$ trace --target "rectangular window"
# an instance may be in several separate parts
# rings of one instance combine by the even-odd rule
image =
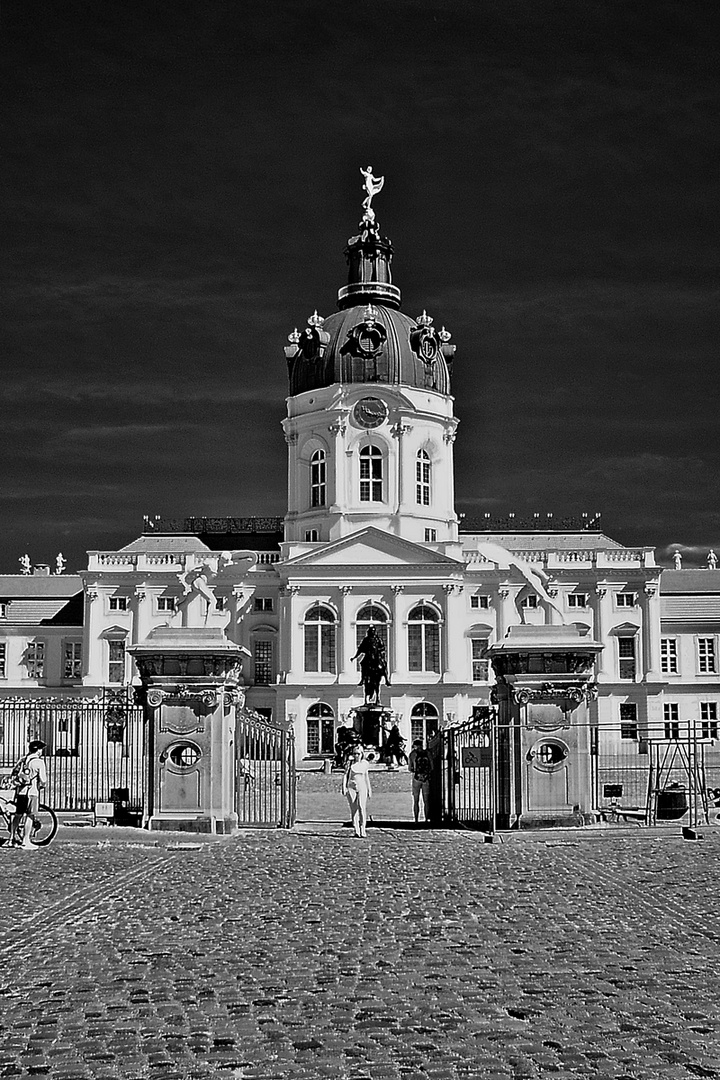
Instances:
[[[716,673],[717,669],[716,658],[716,647],[715,638],[711,637],[697,638],[698,666],[698,672],[701,674]]]
[[[476,594],[470,597],[470,604],[471,608],[476,609],[489,610],[489,596]]]
[[[269,640],[260,640],[255,642],[254,653],[254,680],[256,684],[265,685],[270,685],[273,681],[273,642]]]
[[[382,490],[382,454],[375,448],[364,448],[360,453],[360,501],[366,501],[381,502],[383,497]]]
[[[638,736],[637,707],[636,703],[622,703],[620,706],[620,729],[621,739],[637,740]]]
[[[176,609],[176,601],[174,597],[157,597],[157,608],[158,612],[174,612]]]
[[[0,619],[3,620],[7,619],[8,611],[8,603],[5,601],[0,601]]]
[[[421,624],[417,625],[410,623],[408,627],[408,639],[409,671],[440,672],[439,629],[436,625]]]
[[[108,667],[108,683],[123,683],[125,678],[125,644],[124,640],[112,640],[108,642],[109,648],[108,656],[109,660]]]
[[[36,642],[30,642],[27,647],[26,655],[27,677],[39,679],[44,678],[45,653],[45,643],[41,641]]]
[[[679,707],[677,703],[665,703],[663,707],[664,713],[664,738],[667,740],[678,740],[680,736],[679,713]]]
[[[619,674],[619,678],[623,680],[634,680],[636,677],[636,645],[634,636],[618,637]]]
[[[0,645],[0,679],[6,678],[6,659],[7,655],[6,648],[6,643],[2,642]]]
[[[487,682],[489,679],[489,660],[483,655],[487,646],[487,639],[482,638],[472,639],[472,682]]]
[[[588,595],[581,593],[572,593],[567,596],[568,609],[585,609],[588,605]]]
[[[79,642],[65,642],[63,678],[67,680],[79,680],[82,675],[82,644]]]
[[[637,594],[630,592],[621,592],[616,594],[616,606],[619,608],[626,608],[635,607],[637,603]]]
[[[661,648],[661,669],[662,673],[671,674],[678,674],[678,658],[677,639],[673,638],[661,638],[660,646]]]
[[[419,505],[430,505],[430,488],[431,466],[430,460],[425,453],[421,451],[416,462],[416,500]]]
[[[436,542],[437,538],[437,533],[436,529],[426,528],[425,531],[425,542]]]
[[[215,601],[215,610],[223,612],[227,610],[227,602],[228,598],[225,596],[216,596]]]
[[[124,612],[128,610],[128,597],[124,596],[116,596],[112,597],[109,597],[109,610],[112,612]]]
[[[326,672],[335,673],[335,625],[330,623],[311,624],[305,626],[304,656],[305,662],[305,672]]]
[[[537,595],[533,593],[534,594],[529,594],[523,597],[520,602],[520,607],[527,609],[538,609],[538,599]]]
[[[704,739],[718,739],[718,727],[717,702],[700,702],[701,726],[701,737]]]
[[[305,530],[305,542],[319,542],[319,531],[316,529]]]
[[[269,597],[254,597],[254,612],[273,612],[273,600]]]

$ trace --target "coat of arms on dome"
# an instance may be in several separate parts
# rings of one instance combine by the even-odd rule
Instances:
[[[381,352],[387,340],[387,333],[383,325],[377,322],[378,311],[369,303],[361,314],[365,317],[351,329],[342,351],[364,359],[373,359]]]
[[[290,346],[285,347],[285,352],[288,362],[300,358],[310,361],[321,359],[324,355],[331,336],[322,329],[325,320],[316,312],[307,319],[308,325],[301,333],[295,328],[288,338]]]
[[[433,319],[424,310],[422,315],[418,316],[416,329],[410,333],[410,346],[429,371],[433,367],[440,356],[444,358],[450,369],[456,346],[448,345],[452,335],[443,327],[439,332],[433,326]]]

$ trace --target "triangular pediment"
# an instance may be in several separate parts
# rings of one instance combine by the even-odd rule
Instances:
[[[444,567],[451,571],[461,569],[463,564],[426,546],[394,536],[373,527],[369,527],[327,544],[286,561],[284,566],[289,568],[347,566],[431,566],[439,570]]]

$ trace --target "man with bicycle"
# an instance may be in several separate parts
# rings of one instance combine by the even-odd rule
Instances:
[[[28,753],[16,767],[18,779],[15,798],[16,810],[12,821],[10,846],[20,848],[26,851],[37,850],[36,846],[31,842],[31,836],[41,828],[42,824],[38,815],[40,791],[47,783],[47,773],[43,755],[46,744],[39,740],[29,742]]]

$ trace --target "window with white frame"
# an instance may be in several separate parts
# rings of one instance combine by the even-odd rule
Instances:
[[[698,673],[702,674],[717,673],[716,641],[714,637],[699,637],[697,640],[697,653]]]
[[[9,606],[7,601],[0,601],[0,620],[6,620],[8,615],[8,606]]]
[[[569,609],[586,609],[588,605],[588,594],[584,593],[570,593],[567,597],[567,604]]]
[[[273,599],[270,597],[254,597],[254,612],[273,612]]]
[[[228,606],[228,597],[224,595],[216,595],[215,602],[215,610],[222,612],[227,610]]]
[[[520,607],[525,609],[534,610],[538,608],[538,596],[534,593],[526,593],[520,600]]]
[[[664,738],[667,740],[678,740],[680,736],[679,711],[679,705],[676,703],[665,703],[663,707],[664,719]]]
[[[425,542],[437,542],[437,530],[434,528],[425,528]]]
[[[622,680],[635,680],[637,673],[636,646],[636,639],[634,635],[625,635],[618,637],[618,655],[619,677]]]
[[[438,732],[439,724],[438,709],[429,702],[420,702],[411,709],[411,744],[420,739],[425,747],[429,739]]]
[[[429,456],[425,450],[420,450],[417,455],[416,462],[416,502],[421,505],[430,505],[431,497],[431,462]]]
[[[318,449],[312,455],[310,461],[310,501],[311,507],[320,507],[325,506],[326,502],[327,489],[326,484],[326,454],[324,450]]]
[[[620,704],[620,731],[621,739],[633,740],[637,740],[638,734],[637,704],[627,702]]]
[[[305,530],[304,537],[305,542],[312,542],[314,543],[319,541],[319,529],[311,529],[309,530]]]
[[[25,655],[25,661],[28,678],[43,679],[45,672],[45,641],[35,641],[28,643]]]
[[[6,678],[7,670],[6,666],[7,662],[7,647],[5,642],[0,642],[0,679]]]
[[[307,611],[304,621],[304,668],[306,672],[321,672],[336,673],[336,619],[334,611],[328,607],[317,603]]]
[[[370,627],[374,627],[377,636],[380,640],[387,656],[388,642],[388,616],[384,609],[376,604],[370,603],[363,606],[358,612],[356,618],[356,651]]]
[[[660,644],[661,672],[667,674],[678,674],[678,643],[676,638],[661,638]]]
[[[488,643],[488,638],[484,637],[471,639],[472,657],[472,682],[489,682],[489,661],[485,654]]]
[[[615,594],[616,604],[616,608],[634,608],[637,604],[637,594],[633,592],[619,592]]]
[[[307,715],[307,755],[334,753],[335,731],[335,723],[333,709],[325,703],[318,703],[310,706]]]
[[[108,598],[109,604],[109,611],[114,612],[124,612],[128,610],[129,604],[129,600],[127,596],[114,596]]]
[[[488,610],[490,606],[490,599],[489,595],[475,594],[470,596],[470,608],[477,609]]]
[[[108,683],[123,683],[125,680],[125,643],[124,639],[117,638],[108,640]]]
[[[159,596],[157,599],[157,611],[163,613],[168,613],[175,612],[176,608],[176,597],[169,597]]]
[[[408,617],[408,658],[410,671],[423,671],[440,673],[440,635],[439,616],[436,610],[427,603],[422,602],[412,609]]]
[[[65,642],[63,676],[67,680],[77,680],[81,678],[82,674],[82,646],[81,642],[69,642]]]
[[[359,453],[360,479],[360,502],[383,502],[383,459],[381,450],[377,446],[369,445],[362,448]]]
[[[273,668],[273,641],[268,639],[257,639],[254,643],[254,683],[261,685],[268,685],[272,684],[274,675]]]
[[[718,707],[717,702],[700,702],[701,737],[704,739],[718,739]]]

